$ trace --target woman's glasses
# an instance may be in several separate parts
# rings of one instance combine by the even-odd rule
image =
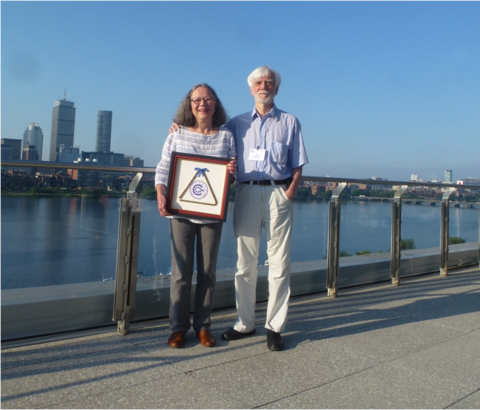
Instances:
[[[198,97],[194,97],[196,98],[192,98],[191,101],[194,105],[198,105],[201,103],[202,99],[206,104],[211,105],[215,100],[209,97],[203,97],[205,98]]]

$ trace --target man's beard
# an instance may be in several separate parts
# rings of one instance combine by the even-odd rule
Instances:
[[[262,104],[264,104],[268,105],[272,103],[273,103],[274,98],[273,94],[266,92],[260,92],[262,93],[257,93],[255,96],[256,101]],[[268,94],[268,97],[264,98],[259,97],[262,96],[266,96],[264,95]]]

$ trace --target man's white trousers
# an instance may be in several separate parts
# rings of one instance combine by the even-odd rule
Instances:
[[[260,240],[263,226],[266,234],[269,269],[268,277],[269,295],[265,327],[276,332],[283,332],[286,324],[290,291],[290,275],[291,259],[290,248],[293,217],[292,202],[287,198],[283,185],[270,185],[266,186],[239,184],[236,197],[233,226],[237,244],[238,261],[235,283],[236,302],[238,317],[233,329],[242,332],[249,332],[255,328],[255,314],[257,270]]]

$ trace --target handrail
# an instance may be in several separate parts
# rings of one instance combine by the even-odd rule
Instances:
[[[155,173],[155,168],[131,167],[125,167],[102,165],[94,162],[76,163],[67,163],[44,161],[35,161],[13,160],[1,160],[1,167],[25,167],[32,168],[65,169],[73,169],[94,171],[109,172],[145,173]]]
[[[66,169],[73,169],[108,172],[119,172],[153,174],[155,173],[155,168],[151,167],[124,167],[101,165],[97,163],[65,163],[45,161],[4,160],[1,163],[2,167],[30,167],[43,168]],[[309,181],[328,182],[332,183],[343,182],[350,184],[384,185],[388,186],[397,185],[399,186],[406,185],[410,186],[452,188],[463,189],[480,189],[480,185],[461,185],[450,183],[439,183],[411,181],[382,180],[360,179],[340,177],[329,177],[307,176],[302,176],[302,181]]]
[[[406,185],[410,186],[433,187],[439,187],[446,188],[450,187],[460,189],[480,189],[480,185],[461,185],[449,183],[415,182],[417,181],[404,181],[386,180],[388,181],[381,180],[361,179],[357,179],[337,177],[322,177],[302,176],[302,180],[314,181],[329,182],[342,182],[356,184],[381,185],[385,185],[390,186],[395,185],[399,186]]]

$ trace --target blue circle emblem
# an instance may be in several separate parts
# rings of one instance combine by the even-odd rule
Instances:
[[[208,193],[208,186],[202,181],[195,181],[190,187],[190,193],[193,198],[197,200],[200,200],[204,198]]]

